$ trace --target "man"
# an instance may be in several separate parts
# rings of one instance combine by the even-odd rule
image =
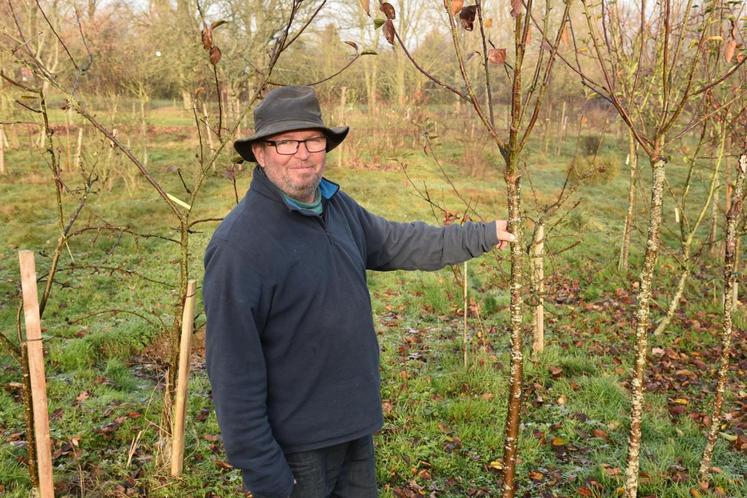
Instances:
[[[372,498],[377,496],[372,435],[381,428],[383,420],[379,390],[379,355],[365,270],[423,269],[433,270],[469,259],[513,240],[504,221],[433,228],[422,223],[393,223],[368,212],[324,176],[325,154],[343,142],[349,127],[327,128],[323,123],[316,95],[310,87],[283,87],[270,92],[255,110],[255,134],[234,144],[237,151],[246,161],[257,162],[249,192],[218,227],[205,254],[204,301],[208,318],[206,339],[208,375],[228,460],[243,472],[244,484],[256,497],[293,498]]]

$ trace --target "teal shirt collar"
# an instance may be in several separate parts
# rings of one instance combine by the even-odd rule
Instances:
[[[322,179],[315,195],[315,201],[312,203],[305,203],[292,198],[280,191],[284,202],[290,209],[300,212],[301,214],[313,216],[320,216],[323,211],[323,205],[322,200],[329,201],[339,190],[339,185],[324,178]]]

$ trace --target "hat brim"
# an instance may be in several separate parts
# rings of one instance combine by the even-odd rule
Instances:
[[[234,141],[234,147],[237,153],[245,160],[251,162],[257,162],[252,150],[252,144],[257,141],[282,132],[310,129],[317,129],[322,130],[327,138],[327,146],[326,151],[329,152],[338,146],[345,138],[350,130],[348,126],[330,128],[322,126],[315,122],[288,121],[284,122],[281,121],[265,128],[251,136]]]

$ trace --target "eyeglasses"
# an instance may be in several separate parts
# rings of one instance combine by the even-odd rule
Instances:
[[[309,153],[316,153],[326,150],[327,141],[325,136],[319,136],[301,140],[286,140],[274,141],[266,140],[265,142],[274,146],[278,154],[283,155],[294,155],[298,150],[300,144],[304,143],[306,148]]]

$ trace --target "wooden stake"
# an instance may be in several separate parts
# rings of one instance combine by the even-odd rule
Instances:
[[[212,155],[215,151],[215,148],[213,140],[213,134],[210,127],[208,113],[207,108],[205,103],[203,101],[202,105],[202,109],[204,122],[205,131],[207,136],[209,149]],[[213,169],[215,169],[215,165],[213,163]]]
[[[175,477],[181,475],[183,466],[184,442],[184,429],[188,384],[189,365],[191,346],[191,339],[193,330],[195,295],[195,280],[189,280],[187,287],[187,291],[183,313],[178,373],[176,393],[174,423],[172,437],[171,468],[171,475]]]
[[[22,286],[24,314],[26,327],[26,338],[32,395],[35,439],[36,443],[39,480],[39,492],[41,498],[54,498],[54,491],[52,473],[51,443],[49,429],[48,410],[41,329],[41,323],[39,310],[34,255],[32,251],[19,251],[19,258]]]

